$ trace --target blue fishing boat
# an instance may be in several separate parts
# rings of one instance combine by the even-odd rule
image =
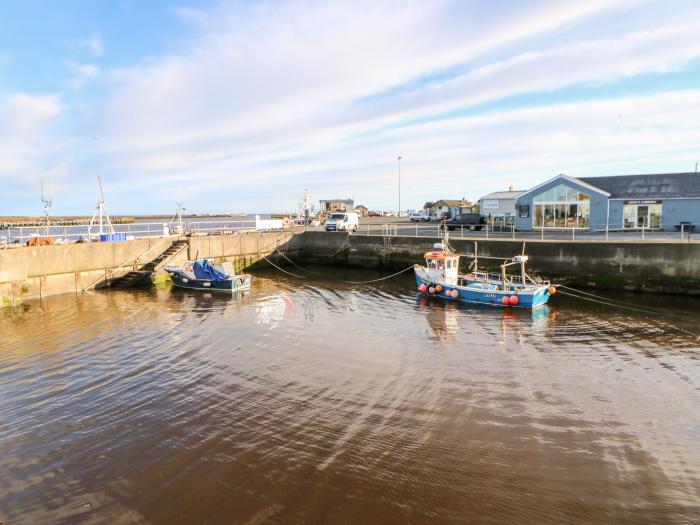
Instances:
[[[556,288],[548,281],[533,278],[526,273],[525,266],[528,258],[525,254],[502,260],[500,275],[478,270],[478,258],[476,253],[472,256],[452,253],[448,244],[437,243],[432,251],[425,253],[426,266],[416,265],[414,267],[417,285],[420,292],[427,295],[462,301],[503,307],[536,308],[546,304],[550,296],[556,292]],[[468,274],[459,273],[459,257],[470,257],[474,259]],[[510,266],[519,266],[520,271],[519,275],[506,273]]]
[[[229,292],[247,289],[251,287],[252,277],[248,274],[235,274],[232,267],[231,263],[225,263],[221,266],[215,266],[207,259],[198,259],[193,261],[189,261],[182,266],[165,266],[164,270],[169,274],[173,284],[177,287],[195,290]]]

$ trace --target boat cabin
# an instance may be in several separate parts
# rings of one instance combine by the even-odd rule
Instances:
[[[443,244],[437,243],[432,251],[426,252],[424,256],[427,268],[427,274],[430,280],[447,284],[456,285],[458,284],[459,255],[453,254],[445,250]]]

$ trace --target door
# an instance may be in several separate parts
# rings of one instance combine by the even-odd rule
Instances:
[[[637,228],[649,228],[649,206],[637,206]]]

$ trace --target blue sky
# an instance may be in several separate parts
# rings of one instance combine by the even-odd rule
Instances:
[[[402,204],[413,209],[434,198],[471,198],[509,187],[528,188],[559,173],[584,176],[693,170],[700,157],[700,1],[601,0],[574,3],[536,0],[489,2],[435,0],[431,2],[229,1],[180,2],[115,0],[111,2],[10,0],[3,3],[0,34],[0,215],[40,213],[40,179],[53,180],[55,214],[90,214],[97,199],[96,173],[103,174],[111,213],[170,212],[179,199],[193,212],[294,210],[299,195],[308,187],[313,199],[351,196],[374,210],[397,208],[397,155],[402,155]]]

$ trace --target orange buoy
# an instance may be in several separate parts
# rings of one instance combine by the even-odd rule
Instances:
[[[510,300],[509,296],[502,296],[501,298],[501,302],[503,305],[507,305],[510,304]]]
[[[554,286],[550,286],[548,289],[548,291],[550,295],[554,295],[557,291],[556,287]]]
[[[442,292],[443,288],[442,285],[438,284],[435,287],[435,291],[438,293]]]
[[[509,301],[510,304],[513,305],[517,305],[519,301],[519,299],[517,295],[512,295],[514,296],[510,296]]]

